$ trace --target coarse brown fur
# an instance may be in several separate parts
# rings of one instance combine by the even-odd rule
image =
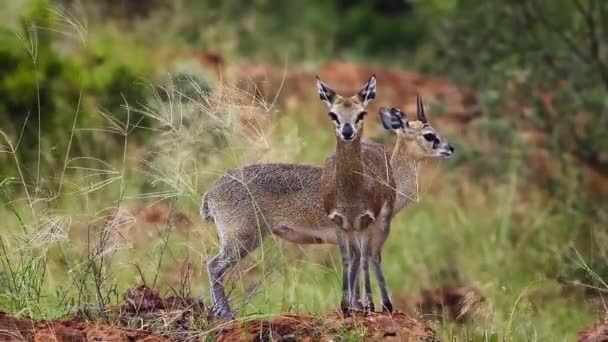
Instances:
[[[336,152],[328,157],[324,166],[322,176],[323,204],[325,212],[329,215],[333,212],[343,213],[343,228],[347,230],[352,229],[359,230],[367,228],[355,223],[368,209],[374,217],[378,217],[384,204],[392,208],[395,198],[395,183],[390,165],[391,156],[386,149],[368,148],[368,153],[362,153],[361,135],[357,135],[354,142],[346,143],[340,140],[336,143]]]

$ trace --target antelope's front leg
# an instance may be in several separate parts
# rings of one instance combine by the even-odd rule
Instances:
[[[364,308],[365,312],[370,313],[375,311],[372,295],[370,274],[369,267],[369,260],[372,255],[372,227],[370,227],[361,233],[361,254],[361,260],[364,276]]]
[[[342,312],[345,316],[350,314],[350,301],[351,295],[349,277],[349,273],[351,261],[350,256],[351,256],[349,243],[345,233],[340,227],[336,231],[337,240],[341,256],[342,266],[342,291],[341,308]]]
[[[349,238],[350,258],[349,273],[348,277],[349,279],[350,301],[349,300],[351,310],[362,310],[363,306],[360,299],[360,291],[359,280],[361,256],[361,251],[356,238],[357,237],[350,233]]]

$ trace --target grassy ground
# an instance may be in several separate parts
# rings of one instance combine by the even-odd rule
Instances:
[[[568,228],[574,217],[560,209],[562,204],[547,202],[540,190],[527,189],[515,171],[502,183],[484,184],[469,180],[446,162],[425,164],[421,184],[421,200],[398,215],[384,253],[385,270],[389,286],[395,297],[442,285],[464,285],[477,287],[486,299],[473,321],[462,327],[449,323],[435,323],[445,340],[489,337],[512,340],[572,340],[577,332],[595,319],[581,295],[564,296],[554,276],[563,269],[563,258],[571,249],[571,242],[576,234]],[[167,291],[189,291],[206,296],[207,282],[203,262],[216,251],[214,228],[195,217],[200,193],[222,168],[233,167],[234,158],[245,160],[253,151],[235,152],[238,142],[219,153],[212,166],[200,165],[199,188],[191,193],[174,188],[167,205],[186,213],[194,223],[185,224],[169,220],[146,224],[139,213],[127,210],[135,203],[158,201],[158,193],[142,194],[141,180],[135,180],[140,173],[129,155],[114,168],[119,173],[103,187],[89,186],[101,171],[84,170],[80,177],[72,174],[64,180],[64,188],[57,198],[44,197],[28,186],[29,200],[24,189],[5,182],[4,191],[2,249],[3,283],[0,306],[10,312],[48,318],[60,317],[76,307],[87,308],[94,313],[120,300],[124,290],[143,282]],[[322,312],[336,309],[339,294],[339,260],[334,247],[321,246],[302,247],[270,240],[230,277],[234,288],[233,295],[244,316],[291,312]],[[279,118],[275,130],[267,135],[268,149],[261,149],[265,159],[320,163],[332,139],[329,130],[324,131],[295,113],[286,113]],[[125,214],[112,216],[108,207],[124,208]],[[166,184],[179,184],[167,173],[163,173]],[[225,166],[221,161],[226,153],[230,155]],[[514,159],[511,163],[514,171],[520,161]],[[287,160],[285,150],[294,152]],[[190,266],[193,274],[185,277]],[[6,191],[16,189],[12,195]]]

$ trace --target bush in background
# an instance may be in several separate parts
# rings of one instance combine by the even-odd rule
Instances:
[[[146,127],[148,123],[143,115],[138,115],[127,107],[145,103],[147,96],[142,80],[150,76],[152,71],[146,54],[135,45],[125,44],[129,37],[119,36],[110,32],[87,40],[82,46],[76,37],[70,41],[64,36],[74,36],[84,29],[69,21],[68,17],[55,10],[45,0],[32,1],[20,18],[20,25],[16,27],[0,26],[0,120],[4,132],[10,135],[19,160],[30,170],[55,167],[63,163],[74,126],[75,139],[71,148],[77,155],[87,155],[96,150],[98,157],[110,159],[118,145],[104,139],[93,131],[81,130],[81,128],[108,126],[112,128],[117,123],[125,123],[129,112],[129,131],[137,126]]]
[[[607,200],[606,194],[598,194],[593,199],[582,187],[585,175],[583,170],[588,167],[601,174],[608,172],[608,140],[605,135],[608,124],[608,29],[608,2],[591,0],[525,1],[497,1],[460,0],[456,1],[434,1],[426,4],[427,11],[441,14],[442,29],[435,34],[435,55],[426,67],[475,86],[479,91],[486,116],[480,129],[487,134],[499,145],[494,154],[484,157],[485,162],[503,166],[513,152],[509,147],[514,146],[522,153],[537,150],[550,151],[551,176],[539,185],[561,204],[555,209],[565,211],[580,219],[566,223],[571,231],[578,232],[576,247],[583,251],[583,256],[564,251],[567,276],[582,278],[595,286],[601,286],[599,279],[608,279],[608,271],[603,256],[608,254],[604,243],[606,232],[593,229],[607,222],[605,208],[597,202]],[[518,173],[525,176],[530,170],[529,163],[522,163]],[[493,177],[500,172],[500,168],[493,167],[486,169]],[[529,133],[543,138],[525,140],[522,133]],[[582,260],[590,260],[589,268],[581,267]],[[451,3],[455,6],[439,9],[441,3]],[[467,162],[481,165],[474,157]],[[513,140],[513,133],[520,133],[520,138]]]

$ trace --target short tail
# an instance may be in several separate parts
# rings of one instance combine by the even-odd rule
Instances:
[[[208,222],[215,223],[214,217],[212,213],[211,212],[209,205],[208,193],[203,196],[202,203],[200,210],[200,213],[201,217],[208,221]]]

